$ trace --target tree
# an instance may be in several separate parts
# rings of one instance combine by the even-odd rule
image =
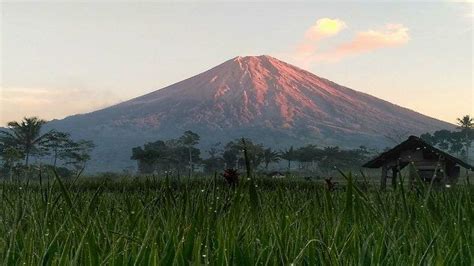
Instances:
[[[311,144],[307,145],[299,148],[295,150],[295,160],[298,161],[303,169],[306,169],[316,161],[320,161],[322,158],[322,150],[316,147],[318,146]]]
[[[180,137],[180,139],[173,139],[165,141],[166,147],[165,151],[162,162],[166,161],[167,169],[173,167],[177,169],[182,169],[188,165],[189,169],[193,172],[193,163],[200,161],[200,150],[192,145],[185,145]]]
[[[280,156],[278,152],[273,151],[271,148],[266,148],[268,149],[265,149],[263,154],[263,158],[265,165],[265,169],[268,170],[268,168],[269,164],[273,162],[277,162],[280,160]]]
[[[467,151],[462,149],[466,147],[464,147],[464,136],[462,132],[451,132],[450,138],[447,140],[449,144],[449,152],[453,154],[457,154],[458,156],[463,154]]]
[[[72,149],[70,148],[74,148],[74,142],[70,139],[70,134],[63,132],[55,131],[51,131],[47,138],[47,141],[45,145],[47,149],[51,151],[53,159],[53,166],[56,167],[58,158],[60,159],[64,159],[68,157],[68,152]]]
[[[74,166],[77,170],[84,169],[87,161],[89,161],[91,157],[90,154],[92,150],[95,146],[93,142],[91,141],[81,140],[77,142],[70,142],[70,146],[66,152],[65,153],[64,157],[67,161],[66,164],[70,164]]]
[[[221,151],[218,147],[220,146],[220,141],[219,143],[215,143],[207,152],[209,154],[209,158],[203,160],[203,162],[205,166],[205,171],[209,173],[216,171],[217,169],[221,169],[225,167],[225,163],[223,158],[218,155],[222,152]]]
[[[295,158],[295,152],[293,146],[290,147],[290,148],[286,150],[281,152],[281,158],[287,161],[288,163],[288,171],[292,170],[291,169],[291,163]]]
[[[192,148],[199,143],[200,137],[199,135],[193,132],[188,130],[189,131],[185,131],[183,135],[179,138],[179,142],[183,144],[184,146],[188,148],[189,158],[189,168],[192,172],[194,170],[192,156]]]
[[[436,141],[433,135],[429,133],[423,133],[425,134],[421,134],[420,137],[421,139],[434,146],[435,144],[436,146]]]
[[[243,153],[244,147],[244,141],[248,154],[248,159],[252,167],[255,169],[264,161],[264,148],[262,144],[257,144],[253,143],[251,139],[237,139],[226,144],[222,156],[227,168],[233,168],[236,164],[236,169],[244,165]]]
[[[231,168],[235,167],[238,161],[240,152],[239,147],[237,144],[232,141],[231,141],[224,146],[224,151],[222,155],[225,165],[226,168]]]
[[[452,132],[448,130],[438,130],[440,131],[435,131],[433,135],[434,139],[434,144],[438,146],[439,148],[447,151],[448,150],[449,150],[450,143],[453,141],[449,140],[452,138]]]
[[[0,142],[2,142],[4,146],[13,147],[20,151],[24,155],[25,165],[28,166],[30,157],[33,154],[40,152],[42,147],[47,143],[50,132],[41,135],[41,130],[46,121],[35,117],[25,117],[22,121],[18,122],[14,121],[7,123],[8,129],[7,131],[0,131]]]
[[[336,167],[342,168],[340,159],[341,155],[341,151],[338,146],[328,146],[323,149],[322,154],[322,158],[320,163],[320,167],[325,170],[330,171],[328,170],[332,170]]]
[[[263,162],[264,162],[264,154],[265,150],[263,145],[261,144],[256,144],[252,142],[252,140],[243,138],[238,142],[240,146],[240,150],[244,151],[244,146],[247,150],[247,153],[248,159],[253,169],[257,169],[259,165]]]
[[[466,115],[461,118],[457,118],[458,129],[460,129],[462,134],[464,138],[463,143],[464,141],[465,151],[466,161],[468,161],[469,153],[469,149],[472,143],[473,138],[474,138],[473,134],[474,124],[474,119],[469,116],[470,115]]]
[[[218,157],[218,154],[222,152],[223,151],[219,148],[218,148],[221,144],[222,143],[218,142],[214,144],[209,149],[207,152],[211,158],[215,158]]]
[[[155,142],[145,144],[143,148],[139,147],[132,148],[132,153],[131,160],[137,160],[139,172],[143,174],[151,173],[157,169],[158,160],[164,158],[164,153],[165,155],[167,149],[166,145],[164,141],[159,140]]]
[[[188,161],[192,162],[196,162],[200,160],[200,150],[192,146],[185,147],[182,139],[171,139],[166,141],[158,140],[158,141],[146,143],[143,147],[136,147],[132,149],[132,153],[131,160],[137,160],[139,172],[144,174],[153,172],[161,168],[167,170],[174,168],[178,170],[186,166]]]
[[[0,153],[3,163],[4,161],[3,167],[7,172],[10,177],[10,181],[12,179],[13,173],[13,169],[24,156],[23,155],[20,151],[13,147],[7,147],[1,150],[3,151]]]

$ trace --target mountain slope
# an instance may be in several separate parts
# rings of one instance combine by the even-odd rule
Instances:
[[[112,169],[117,169],[134,163],[129,160],[131,147],[140,145],[147,141],[178,136],[185,130],[192,130],[202,135],[202,147],[219,141],[225,142],[233,138],[245,136],[275,147],[285,147],[289,145],[303,145],[311,142],[319,145],[366,146],[382,146],[386,144],[385,136],[397,132],[408,132],[412,134],[418,134],[443,128],[451,128],[450,124],[437,120],[377,98],[342,86],[269,56],[248,56],[234,58],[203,73],[140,97],[91,113],[73,116],[49,123],[51,127],[72,132],[74,136],[94,140],[98,145],[95,156],[97,165],[106,165]]]

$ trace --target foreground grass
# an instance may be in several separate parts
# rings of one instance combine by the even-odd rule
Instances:
[[[427,264],[450,265],[474,265],[474,231],[473,187],[461,186],[443,189],[420,188],[416,191],[399,190],[382,192],[370,187],[362,190],[350,180],[346,187],[329,193],[321,184],[307,181],[277,181],[260,179],[248,181],[234,189],[214,178],[179,182],[162,179],[107,181],[80,180],[75,183],[50,178],[48,182],[2,183],[0,187],[0,264],[52,265],[63,264],[92,265],[104,264],[115,265],[225,264],[242,265],[265,264],[378,264],[401,265]]]

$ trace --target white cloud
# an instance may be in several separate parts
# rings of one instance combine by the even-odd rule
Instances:
[[[347,27],[346,23],[339,19],[322,18],[317,20],[315,24],[308,29],[305,34],[305,39],[311,41],[318,41],[324,38],[330,37],[336,35]]]

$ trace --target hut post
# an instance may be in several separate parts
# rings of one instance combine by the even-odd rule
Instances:
[[[397,167],[393,167],[392,170],[392,186],[395,191],[397,184],[397,176],[398,174]]]
[[[420,179],[414,164],[415,163],[411,162],[408,164],[409,170],[409,181],[410,189],[414,189],[415,185],[415,178],[418,178],[418,180]]]
[[[385,190],[386,186],[387,176],[387,169],[386,165],[384,165],[382,166],[381,183],[381,189],[384,190]]]
[[[449,182],[447,172],[448,168],[447,170],[447,164],[445,160],[444,162],[443,160],[442,165],[441,171],[443,176],[442,177],[442,181],[443,185],[448,184]]]

